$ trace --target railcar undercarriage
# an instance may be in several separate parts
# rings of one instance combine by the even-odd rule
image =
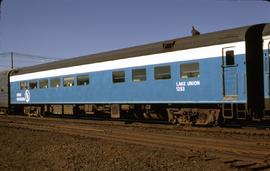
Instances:
[[[169,108],[167,109],[169,120],[170,122],[174,123],[178,123],[182,125],[190,125],[205,126],[209,125],[214,126],[218,125],[219,117],[220,113],[220,109],[209,109],[189,108],[181,108],[183,109],[175,108]]]
[[[265,112],[264,116],[262,116],[260,120],[258,120],[259,115],[250,115],[245,104],[208,104],[198,105],[160,104],[64,104],[45,104],[43,105],[12,105],[10,114],[22,114],[32,117],[42,117],[47,116],[68,117],[89,118],[112,119],[121,119],[141,121],[159,121],[186,126],[216,126],[225,124],[236,123],[243,124],[251,121],[270,121],[269,113]]]
[[[178,107],[177,105],[159,104],[97,104],[91,105],[93,104],[60,105],[60,104],[55,105],[49,104],[51,105],[32,105],[24,106],[18,105],[14,107],[14,111],[23,111],[24,114],[29,116],[38,117],[54,115],[58,116],[97,117],[116,119],[124,119],[147,120],[152,120],[167,121],[173,124],[187,125],[208,126],[214,126],[218,125],[219,120],[221,111],[218,107],[205,108],[185,107]]]

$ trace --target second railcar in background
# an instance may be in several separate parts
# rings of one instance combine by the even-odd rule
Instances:
[[[9,99],[9,89],[10,91],[9,82],[9,75],[10,71],[3,71],[1,72],[0,73],[0,114],[4,114],[8,113],[8,109],[10,104],[8,103],[10,102]]]
[[[146,45],[64,60],[15,70],[10,78],[10,101],[13,111],[20,113],[22,111],[28,115],[35,114],[41,115],[48,114],[73,114],[96,115],[101,113],[109,115],[113,118],[122,118],[129,117],[167,120],[181,124],[212,125],[216,124],[220,121],[235,121],[266,120],[270,118],[269,81],[269,47],[270,27],[269,23],[250,26],[199,35],[165,41]]]

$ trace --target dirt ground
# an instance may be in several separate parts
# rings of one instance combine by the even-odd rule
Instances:
[[[107,170],[143,170],[147,171],[154,170],[215,170],[235,170],[221,161],[215,160],[205,160],[203,156],[194,155],[192,158],[192,152],[189,154],[180,154],[179,152],[165,149],[145,147],[145,146],[105,140],[80,136],[75,136],[62,133],[58,133],[25,129],[19,129],[4,125],[0,125],[0,170]]]

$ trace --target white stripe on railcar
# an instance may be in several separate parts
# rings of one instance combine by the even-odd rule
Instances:
[[[235,55],[241,54],[245,54],[245,41],[230,43],[219,45],[209,46],[203,47],[177,51],[157,54],[134,57],[123,59],[94,63],[77,66],[55,69],[25,74],[19,75],[11,76],[10,81],[11,82],[36,79],[52,77],[84,73],[101,71],[112,70],[133,67],[138,67],[142,66],[162,64],[174,62],[186,61],[202,59],[209,58],[220,57],[222,54],[222,48],[229,47],[234,47]]]
[[[266,35],[268,36],[263,36],[263,40],[265,40],[270,39],[270,35]]]
[[[264,41],[263,46],[264,51],[265,50],[269,49],[270,35],[268,36],[264,36],[263,39]]]

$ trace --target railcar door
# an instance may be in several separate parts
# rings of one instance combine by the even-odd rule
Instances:
[[[224,100],[233,101],[231,100],[236,100],[238,95],[238,78],[237,69],[238,65],[236,64],[234,52],[234,48],[233,47],[229,47],[227,48],[223,48],[222,51],[222,63],[223,81],[223,92]]]
[[[268,42],[266,41],[264,42],[268,44],[268,48],[267,52],[265,52],[264,64],[265,76],[265,92],[266,90],[265,95],[265,108],[266,112],[265,113],[265,117],[270,117],[270,41]]]
[[[268,94],[270,97],[270,42],[269,40],[268,47],[268,65],[269,63],[268,68],[268,74],[267,72],[268,78]]]
[[[268,44],[268,50],[265,54],[264,65],[265,75],[266,85],[265,83],[266,88],[265,91],[266,89],[266,94],[264,95],[269,96],[270,96],[270,66],[269,68],[270,64],[270,41]]]

